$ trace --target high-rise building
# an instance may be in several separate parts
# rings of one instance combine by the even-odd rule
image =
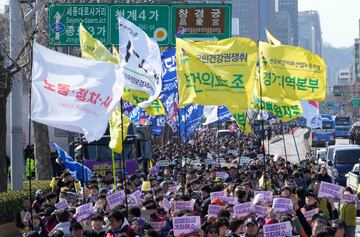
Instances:
[[[358,39],[355,39],[354,50],[354,72],[355,80],[356,82],[360,82],[360,38],[356,38]]]
[[[291,27],[290,18],[288,12],[282,11],[278,11],[275,13],[276,19],[276,31],[274,32],[270,32],[283,44],[290,45],[292,44],[291,39]]]
[[[299,12],[298,19],[298,23],[299,33],[298,31],[299,39],[299,46],[303,47],[321,56],[322,56],[323,45],[321,28],[319,15],[317,11],[302,11],[304,12]]]
[[[283,16],[276,20],[278,20],[283,19],[284,21],[277,25],[278,28],[275,34],[278,38],[280,35],[284,36],[284,32],[287,30],[284,30],[284,26],[281,25],[282,23],[287,24],[289,23],[290,38],[287,40],[288,44],[297,46],[298,44],[298,0],[278,0],[277,4],[278,8],[278,12],[284,12],[288,13],[289,21],[285,18],[283,14],[280,14]]]

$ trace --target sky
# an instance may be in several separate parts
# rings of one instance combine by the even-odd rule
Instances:
[[[354,45],[354,39],[360,37],[359,34],[360,5],[360,0],[298,0],[298,7],[299,11],[312,10],[318,10],[320,17],[320,25],[321,23],[323,41],[329,43],[335,47],[349,47]]]

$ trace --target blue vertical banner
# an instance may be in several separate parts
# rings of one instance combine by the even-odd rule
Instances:
[[[177,95],[178,86],[177,83],[176,64],[175,51],[176,53],[175,47],[171,49],[163,52],[161,56],[162,60],[163,71],[162,84],[162,89],[160,97],[162,103],[163,103],[167,116],[152,116],[151,118],[152,134],[155,136],[160,136],[162,133],[166,123],[171,127],[173,132],[177,132],[177,106],[178,102]]]
[[[162,53],[162,62],[164,74],[162,80],[162,89],[161,100],[165,108],[167,115],[166,119],[166,123],[172,128],[173,132],[177,132],[178,115],[177,117],[178,109],[178,84],[176,70],[176,59],[175,55],[177,49],[173,48],[169,50]]]
[[[180,119],[181,119],[179,124],[180,136],[183,142],[186,142],[190,140],[193,136],[197,128],[200,127],[202,120],[203,110],[204,106],[203,105],[191,104],[192,105],[187,105],[184,107],[180,108]]]

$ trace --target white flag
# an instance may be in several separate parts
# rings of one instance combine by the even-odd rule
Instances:
[[[103,62],[85,59],[64,54],[51,50],[34,42],[33,51],[32,84],[31,103],[32,109],[31,114],[32,120],[54,127],[78,133],[83,133],[88,141],[92,141],[100,139],[106,130],[108,122],[108,118],[120,99],[124,89],[124,79],[119,67],[112,63]]]
[[[303,109],[303,114],[301,115],[305,118],[306,118],[307,123],[307,127],[311,128],[315,128],[322,127],[322,124],[321,117],[317,115],[319,115],[319,105],[317,101],[300,101]]]
[[[122,17],[119,17],[119,41],[120,61],[126,81],[125,80],[125,85],[131,89],[139,90],[145,92],[149,95],[149,100],[139,103],[139,107],[144,108],[149,107],[152,101],[158,98],[160,94],[162,85],[161,79],[163,70],[161,61],[160,50],[157,43],[149,38],[145,32],[135,25]]]

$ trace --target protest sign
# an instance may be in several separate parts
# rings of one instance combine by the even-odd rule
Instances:
[[[285,198],[276,198],[273,200],[273,204],[272,207],[274,212],[277,213],[284,213],[291,212],[293,209],[293,205],[291,199]]]
[[[262,154],[257,154],[257,158],[259,159],[263,159],[264,157],[264,155]]]
[[[254,204],[258,202],[255,199],[258,198],[260,203],[271,203],[273,199],[273,193],[270,191],[255,191],[254,193],[254,202],[253,202]],[[261,195],[258,195],[259,194]]]
[[[239,155],[238,154],[237,150],[231,149],[230,150],[229,148],[228,153],[233,155],[235,156]]]
[[[319,212],[319,209],[317,208],[315,209],[314,209],[307,211],[303,213],[304,216],[307,221],[311,221],[313,216]]]
[[[170,161],[168,160],[159,160],[158,162],[157,160],[157,165],[158,163],[160,167],[166,167],[170,165]]]
[[[216,205],[211,205],[211,203],[208,208],[208,217],[217,217],[219,212],[226,207],[222,206]]]
[[[175,201],[174,203],[174,207],[175,211],[187,210],[192,211],[193,211],[195,202],[193,201],[195,200],[190,200],[192,201]]]
[[[79,223],[80,222],[87,219],[92,215],[94,214],[93,208],[93,204],[91,202],[80,206],[76,208],[76,219]]]
[[[214,161],[210,158],[206,158],[205,160],[204,158],[204,163],[209,165],[210,164],[214,163],[212,162]]]
[[[229,174],[224,172],[216,172],[216,177],[218,177],[222,178],[222,179],[225,183],[226,179],[229,177]]]
[[[149,192],[151,189],[151,185],[150,181],[143,181],[142,184],[142,188],[141,186],[142,191],[147,192]]]
[[[333,198],[339,200],[341,199],[343,193],[344,187],[334,184],[322,181],[320,185],[320,188],[318,193],[318,197],[321,198]]]
[[[244,164],[248,164],[250,162],[251,158],[249,157],[242,156],[241,158],[240,156],[238,163],[244,165]]]
[[[117,192],[106,197],[107,201],[109,205],[110,209],[113,209],[124,202],[125,196],[125,194],[123,190],[122,190],[118,192]]]
[[[181,185],[175,185],[173,186],[169,186],[168,188],[168,192],[171,193],[176,193],[179,187],[181,187]]]
[[[228,196],[227,195],[225,191],[220,191],[218,192],[214,192],[210,193],[210,199],[212,200],[216,198],[218,198],[222,200],[226,200],[224,199]]]
[[[238,202],[238,198],[236,197],[226,197],[225,196],[224,201],[226,201],[227,204],[231,205],[235,205],[240,204]]]
[[[245,217],[247,216],[254,211],[254,205],[250,202],[246,202],[248,203],[239,204],[233,207],[234,212],[234,216],[239,217]]]
[[[275,237],[273,236],[280,237],[289,237],[293,236],[292,233],[292,226],[290,221],[285,221],[287,222],[284,222],[273,224],[264,225],[263,227],[264,233],[264,237]]]
[[[266,217],[268,214],[270,210],[270,208],[262,206],[256,205],[254,205],[255,212],[257,217]]]
[[[174,236],[178,236],[184,234],[188,234],[201,229],[201,225],[200,216],[186,216],[184,217],[174,217],[173,220],[173,226]]]
[[[171,209],[172,205],[166,198],[163,198],[163,200],[162,204],[165,211],[167,212]]]
[[[64,209],[68,207],[69,205],[66,199],[60,198],[59,202],[55,204],[55,208],[58,209]]]
[[[149,223],[154,230],[159,231],[165,226],[166,221],[162,221],[164,222],[149,222]]]
[[[140,199],[142,194],[140,190],[138,190],[134,192],[130,195],[132,196],[136,198],[136,199]]]
[[[356,203],[358,199],[357,196],[358,195],[352,194],[343,194],[341,199],[340,202],[345,203]]]

